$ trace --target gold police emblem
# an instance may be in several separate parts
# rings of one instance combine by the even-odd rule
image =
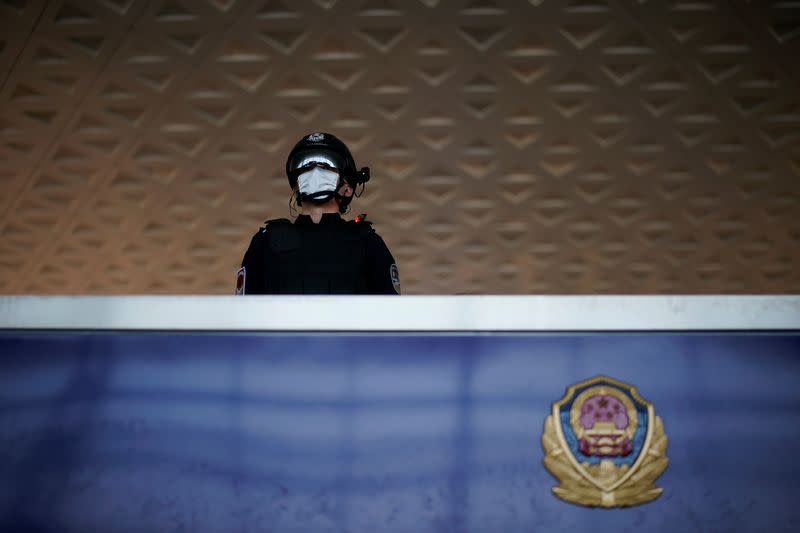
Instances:
[[[660,417],[656,416],[653,405],[639,396],[635,387],[609,377],[598,376],[567,387],[566,396],[552,404],[552,413],[545,421],[542,443],[545,452],[544,465],[560,482],[553,490],[554,494],[565,501],[585,506],[618,507],[642,504],[658,497],[663,490],[653,484],[667,466],[668,460],[665,454],[668,440]]]

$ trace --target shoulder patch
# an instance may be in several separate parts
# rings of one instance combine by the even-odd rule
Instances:
[[[395,291],[399,295],[401,294],[401,290],[399,272],[398,266],[394,263],[390,267],[389,272],[391,281]]]
[[[246,269],[243,265],[237,272],[236,277],[236,288],[235,295],[245,295]]]

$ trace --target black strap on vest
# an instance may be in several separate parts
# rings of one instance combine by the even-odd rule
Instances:
[[[283,218],[267,221],[265,224],[265,231],[269,233],[270,247],[274,252],[279,253],[298,248],[300,244],[299,236],[294,225],[288,219]]]

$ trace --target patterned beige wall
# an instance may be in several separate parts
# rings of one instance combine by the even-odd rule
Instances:
[[[351,145],[358,163],[373,168],[373,180],[354,210],[368,213],[398,259],[405,293],[595,293],[800,292],[800,3],[787,1],[521,0],[60,0],[0,0],[0,293],[232,293],[235,271],[250,238],[264,219],[287,216],[289,192],[282,170],[287,151],[302,134],[315,130],[333,131]]]

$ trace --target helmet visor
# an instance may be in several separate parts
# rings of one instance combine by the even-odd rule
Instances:
[[[314,167],[318,167],[327,170],[339,172],[346,167],[346,161],[339,153],[325,148],[310,148],[306,150],[301,150],[294,154],[288,163],[288,170],[290,174],[297,175],[302,171]]]

